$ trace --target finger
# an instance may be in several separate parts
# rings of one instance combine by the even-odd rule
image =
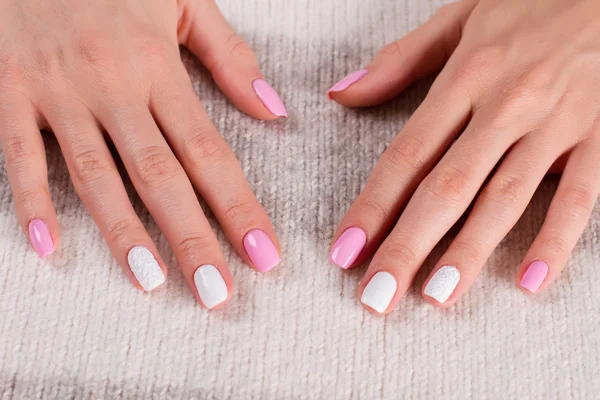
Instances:
[[[96,104],[98,119],[109,133],[120,155],[136,190],[166,237],[180,264],[183,274],[199,302],[209,309],[218,306],[230,298],[233,288],[233,281],[218,242],[201,208],[195,193],[188,178],[158,129],[146,105],[127,95],[133,91],[119,92],[109,104]]]
[[[480,111],[475,114],[469,125],[434,169],[421,183],[403,212],[395,227],[376,253],[360,286],[365,288],[360,300],[368,310],[380,313],[389,312],[411,284],[414,276],[429,253],[466,210],[484,181],[507,150],[521,135],[521,126],[499,123],[505,119],[495,118],[495,111],[489,112]],[[370,281],[373,276],[384,271],[396,280],[398,286],[394,292],[381,292],[370,287]]]
[[[387,101],[396,96],[412,82],[420,78],[431,74],[441,69],[457,46],[461,38],[462,28],[475,5],[475,1],[469,0],[449,4],[443,7],[426,23],[410,33],[403,38],[384,47],[371,63],[364,69],[348,75],[328,90],[328,97],[347,107],[361,107],[377,105]]]
[[[28,100],[18,94],[3,103],[0,109],[0,140],[5,159],[7,173],[15,202],[18,219],[23,230],[27,235],[34,249],[40,257],[44,258],[54,252],[59,244],[59,229],[56,213],[52,203],[49,190],[45,148],[39,127],[36,122],[36,111]]]
[[[158,287],[165,281],[167,273],[165,265],[147,232],[133,209],[109,150],[104,140],[102,133],[90,112],[78,103],[62,100],[46,107],[44,114],[56,135],[62,150],[75,188],[81,199],[99,228],[109,247],[113,256],[121,266],[134,286],[145,291],[150,291]]]
[[[239,37],[225,19],[214,1],[201,1],[187,0],[181,2],[179,36],[180,42],[191,50],[210,71],[216,83],[238,109],[258,119],[271,120],[287,116],[286,108],[277,93],[264,79],[259,67],[256,55],[247,43]]]
[[[150,106],[154,115],[168,139],[171,146],[197,189],[213,211],[227,236],[241,257],[250,265],[261,272],[267,272],[279,263],[279,253],[276,234],[265,211],[255,197],[235,156],[210,120],[206,112],[195,95],[186,74],[183,70],[175,79],[155,87],[150,99]]]
[[[361,264],[378,248],[396,222],[401,210],[406,204],[419,184],[445,152],[463,127],[471,111],[470,96],[456,86],[439,86],[444,90],[432,91],[398,135],[381,156],[366,185],[341,222],[334,237],[330,258],[333,263],[344,269]]]
[[[517,282],[520,288],[529,293],[535,293],[545,288],[559,276],[578,240],[587,225],[595,203],[600,192],[600,181],[597,176],[600,165],[598,155],[600,151],[600,139],[590,139],[581,143],[572,151],[559,185],[540,231],[526,255],[519,269],[517,276]]]
[[[448,307],[455,303],[469,288],[480,272],[490,255],[522,215],[540,183],[560,152],[556,147],[557,140],[545,129],[528,134],[513,146],[479,196],[464,225],[459,233],[424,283],[422,293],[425,299],[432,304]]]

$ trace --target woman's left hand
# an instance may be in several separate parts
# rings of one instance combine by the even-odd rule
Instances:
[[[370,65],[335,85],[329,92],[330,97],[345,106],[358,107],[379,104],[397,95],[412,81],[443,68],[425,100],[381,157],[363,191],[353,204],[335,234],[330,260],[344,269],[354,266],[376,253],[359,287],[361,302],[370,312],[389,313],[407,290],[419,268],[437,243],[457,221],[477,196],[473,209],[461,230],[424,284],[423,295],[429,303],[446,307],[452,305],[468,290],[492,252],[521,216],[542,179],[560,158],[567,158],[562,178],[541,230],[518,269],[517,283],[525,292],[534,293],[545,288],[558,277],[587,223],[600,190],[600,3],[596,0],[553,0],[524,2],[520,0],[464,0],[444,7],[427,23],[397,42],[386,46]]]

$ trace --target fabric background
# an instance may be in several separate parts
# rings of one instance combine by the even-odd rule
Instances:
[[[365,65],[381,46],[423,23],[444,0],[234,0],[219,2],[225,15],[257,51],[266,77],[279,92],[291,115],[285,123],[262,123],[241,114],[219,92],[199,64],[187,53],[182,54],[197,90],[215,122],[239,158],[249,180],[279,233],[284,254],[280,267],[263,276],[243,265],[215,224],[239,289],[224,311],[207,312],[195,304],[163,236],[132,191],[137,210],[171,269],[167,285],[155,293],[143,295],[130,285],[74,191],[54,138],[47,139],[52,194],[62,230],[62,247],[48,261],[40,261],[18,227],[5,170],[0,177],[0,399],[68,399],[72,398],[145,399],[468,399],[595,399],[600,393],[600,277],[598,239],[600,211],[596,212],[562,276],[548,291],[536,297],[524,296],[514,285],[515,270],[540,226],[557,181],[545,182],[524,216],[495,252],[470,292],[452,309],[445,311],[424,303],[417,290],[455,232],[442,241],[415,281],[417,285],[386,319],[371,317],[356,303],[355,290],[364,268],[347,273],[327,264],[328,243],[348,206],[363,186],[378,157],[423,98],[431,81],[416,84],[391,104],[368,110],[346,110],[325,98],[327,88],[344,75]]]

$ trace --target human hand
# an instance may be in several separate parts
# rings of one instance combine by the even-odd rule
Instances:
[[[473,282],[493,250],[519,219],[544,176],[559,159],[566,157],[564,172],[542,228],[518,269],[517,284],[527,293],[545,289],[558,276],[586,225],[600,190],[600,97],[600,23],[600,3],[595,0],[552,0],[524,2],[520,0],[464,0],[443,7],[431,20],[402,39],[385,47],[366,69],[350,75],[329,90],[330,97],[341,104],[351,107],[373,106],[393,98],[414,80],[443,68],[424,101],[381,157],[364,189],[352,205],[335,234],[330,259],[342,268],[354,267],[376,253],[359,287],[359,296],[364,307],[375,313],[389,313],[407,290],[420,266],[437,243],[457,221],[477,196],[472,210],[461,230],[423,285],[423,296],[430,303],[445,307],[454,304]]]
[[[231,28],[213,1],[107,0],[96,2],[16,0],[0,0],[0,138],[20,223],[39,255],[44,258],[59,245],[59,227],[49,193],[45,153],[40,129],[52,129],[63,152],[75,189],[95,220],[113,255],[136,287],[149,291],[164,282],[167,270],[150,237],[133,209],[103,135],[104,130],[115,146],[138,193],[167,239],[195,296],[204,306],[211,308],[229,299],[233,289],[233,282],[218,242],[199,204],[192,183],[211,208],[234,247],[246,262],[261,272],[269,271],[279,260],[277,238],[267,215],[254,196],[234,155],[209,119],[190,83],[179,53],[179,44],[189,47],[209,70],[217,84],[238,108],[256,118],[270,120],[286,115],[285,107],[275,92],[263,79],[255,56],[250,48]]]

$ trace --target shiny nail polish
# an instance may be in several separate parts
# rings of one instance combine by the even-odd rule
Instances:
[[[138,281],[145,291],[151,291],[165,282],[165,276],[159,264],[150,251],[145,246],[135,246],[129,251],[127,256],[128,264],[136,279]]]
[[[342,91],[346,89],[353,84],[357,82],[365,76],[366,76],[369,70],[364,69],[356,71],[348,75],[338,82],[331,87],[328,91],[328,95],[333,92],[337,92]]]
[[[384,313],[394,296],[397,289],[397,282],[393,275],[385,271],[380,271],[375,274],[364,289],[361,298],[361,303],[371,308],[379,313]]]
[[[252,82],[253,88],[257,95],[261,100],[267,109],[272,113],[277,116],[286,117],[288,116],[287,111],[284,105],[276,91],[263,79],[257,79]]]
[[[454,291],[460,280],[460,273],[458,269],[453,266],[446,265],[438,269],[430,279],[427,284],[424,290],[424,294],[434,299],[440,303],[446,302],[447,300]]]
[[[260,230],[256,229],[247,233],[243,240],[243,244],[246,251],[253,264],[258,271],[263,273],[269,271],[279,263],[280,257],[277,249],[267,234]]]
[[[30,222],[29,227],[29,238],[31,243],[38,255],[42,258],[44,258],[54,252],[54,246],[53,241],[46,223],[40,219],[35,219]]]
[[[520,284],[521,287],[533,293],[537,291],[543,282],[547,274],[549,269],[548,264],[540,260],[536,260],[530,264],[521,279]]]
[[[225,301],[228,296],[228,291],[227,286],[222,276],[217,268],[213,265],[202,265],[194,272],[194,280],[196,288],[201,299],[206,308],[210,309]]]
[[[342,269],[347,269],[352,265],[365,245],[366,241],[366,233],[361,229],[357,227],[352,227],[345,230],[335,243],[331,250],[329,257],[330,261]]]

